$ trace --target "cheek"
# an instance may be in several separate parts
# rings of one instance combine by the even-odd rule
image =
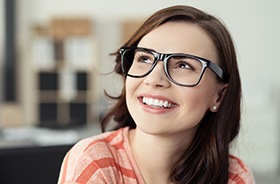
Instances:
[[[187,94],[184,95],[184,101],[183,108],[181,112],[181,118],[180,118],[182,122],[181,123],[182,125],[187,126],[194,127],[198,125],[201,121],[207,111],[208,111],[209,107],[209,98],[205,94],[200,92],[194,91],[193,93]]]
[[[128,110],[130,114],[133,118],[136,124],[137,124],[137,119],[141,119],[141,115],[139,118],[139,111],[138,107],[137,90],[140,83],[139,80],[133,78],[127,77],[126,82],[125,80],[126,90],[126,103]]]
[[[188,90],[182,91],[180,93],[180,99],[184,99],[182,102],[185,109],[189,112],[196,112],[201,115],[205,113],[211,104],[213,95],[212,96],[212,92],[207,89],[203,88],[200,88],[198,85],[197,87],[186,89]]]
[[[130,107],[130,105],[133,99],[134,99],[134,95],[136,91],[139,84],[138,83],[136,79],[129,77],[128,76],[125,82],[126,96],[126,101],[129,109]]]
[[[136,90],[136,86],[137,86],[135,81],[136,80],[130,77],[127,77],[126,81],[125,82],[126,96],[129,96],[133,94],[133,90],[134,91]]]
[[[206,109],[213,105],[214,100],[215,102],[216,94],[217,96],[219,86],[217,82],[216,81],[214,74],[210,73],[212,74],[210,75],[208,70],[207,70],[201,81],[198,86],[196,86],[193,93],[191,94],[194,95],[190,98],[193,98],[195,102],[193,103],[201,104],[202,106],[203,104]]]

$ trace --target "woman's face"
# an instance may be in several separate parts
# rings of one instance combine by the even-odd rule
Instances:
[[[163,62],[158,62],[156,66],[148,76],[141,78],[137,78],[127,77],[126,82],[126,98],[128,109],[136,124],[138,129],[146,133],[156,135],[176,135],[188,133],[194,134],[200,121],[208,109],[215,112],[212,108],[214,105],[219,106],[220,102],[219,97],[219,91],[223,88],[222,84],[217,82],[215,74],[210,69],[206,69],[201,81],[197,86],[191,87],[185,87],[179,86],[171,82],[167,77],[164,71]],[[161,53],[182,53],[195,55],[209,60],[217,64],[217,51],[210,38],[201,28],[194,24],[179,22],[168,22],[155,29],[143,37],[139,42],[138,47],[142,47],[154,50]],[[169,103],[171,107],[165,108],[161,106],[147,104],[156,104],[161,101]]]

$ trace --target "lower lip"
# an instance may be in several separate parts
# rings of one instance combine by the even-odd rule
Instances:
[[[143,110],[150,113],[161,114],[170,112],[174,110],[176,108],[154,108],[150,106],[143,103],[142,102],[140,98],[139,101],[139,102]]]

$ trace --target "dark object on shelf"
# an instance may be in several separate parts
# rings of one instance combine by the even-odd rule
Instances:
[[[3,86],[1,86],[1,90],[3,90],[3,100],[6,102],[15,102],[18,100],[17,93],[17,76],[16,67],[17,63],[16,52],[16,33],[15,35],[16,29],[15,25],[16,19],[16,4],[15,0],[5,0],[4,5],[6,6],[2,9],[5,10],[5,25],[3,31],[5,28],[5,36],[2,38],[5,38],[5,44],[4,49],[5,49],[3,70],[1,71],[1,75],[3,71],[3,75],[4,79],[3,82]]]
[[[86,123],[87,119],[87,104],[83,103],[71,103],[70,106],[70,117],[71,121],[70,123],[74,125],[81,125]]]
[[[57,90],[58,88],[58,74],[54,72],[41,72],[39,75],[39,89],[42,90]]]
[[[87,77],[87,73],[85,72],[79,72],[75,75],[77,75],[77,80],[76,80],[77,82],[76,87],[77,85],[77,90],[81,91],[85,91],[88,90]]]
[[[41,124],[46,126],[45,123],[48,122],[57,122],[57,115],[58,117],[57,108],[57,104],[55,103],[43,103],[39,104],[39,110],[40,120]]]

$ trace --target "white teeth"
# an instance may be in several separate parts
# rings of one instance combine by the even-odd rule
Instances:
[[[153,99],[149,98],[148,99],[147,104],[151,105],[155,105],[153,103]]]
[[[168,102],[166,100],[163,105],[165,108],[169,106]]]
[[[170,108],[172,105],[170,102],[156,99],[145,97],[143,97],[142,102],[150,106],[155,106],[167,108]]]

